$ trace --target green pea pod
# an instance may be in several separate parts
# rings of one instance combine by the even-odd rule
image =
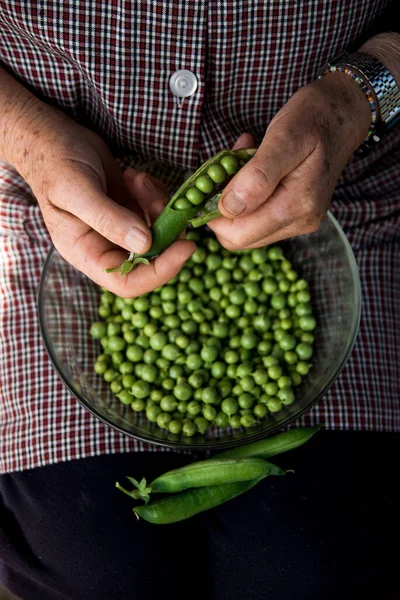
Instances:
[[[148,505],[137,506],[133,509],[137,516],[142,518],[149,522],[160,525],[173,523],[187,519],[199,513],[215,507],[224,503],[244,493],[252,488],[260,482],[262,478],[251,480],[215,485],[188,490],[161,500],[156,501]]]
[[[237,447],[231,450],[226,451],[215,456],[215,458],[233,458],[254,457],[266,459],[293,449],[302,445],[308,441],[320,428],[320,426],[314,427],[294,428],[263,440]]]
[[[237,159],[237,171],[255,155],[257,149],[239,149],[233,151],[223,150],[207,161],[190,177],[183,183],[151,226],[152,238],[152,245],[149,251],[142,255],[131,254],[128,259],[119,267],[106,269],[107,272],[121,271],[121,275],[129,273],[139,263],[148,263],[149,259],[157,257],[173,243],[185,229],[187,225],[207,204],[220,191],[225,187],[233,174],[226,173],[226,179],[218,184],[208,193],[206,193],[200,203],[193,205],[187,202],[188,206],[178,210],[175,206],[176,201],[185,197],[190,188],[194,188],[199,177],[206,176],[209,168],[215,165],[220,165],[224,158],[233,157]],[[213,210],[214,214],[213,218],[220,216],[218,211]],[[206,222],[212,219],[210,215]]]
[[[189,220],[189,223],[195,228],[202,226],[206,224],[212,220],[221,216],[218,206],[219,200],[222,194],[222,192],[212,197],[203,208],[204,209],[200,210],[198,216],[193,219]]]
[[[255,458],[244,458],[240,459],[212,459],[196,462],[168,472],[162,475],[149,484],[152,493],[176,493],[190,488],[207,486],[239,481],[246,481],[252,479],[257,479],[269,475],[283,475],[284,471],[275,465],[261,459]]]

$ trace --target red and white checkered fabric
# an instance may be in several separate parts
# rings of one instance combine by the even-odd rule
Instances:
[[[271,118],[298,88],[315,79],[319,66],[342,50],[372,23],[390,2],[383,0],[346,0],[289,2],[285,0],[156,1],[89,0],[0,0],[0,61],[39,97],[56,104],[77,120],[96,130],[126,162],[146,169],[146,162],[172,189],[185,169],[193,169],[221,148],[230,146],[241,132],[249,131],[259,143]],[[16,471],[97,454],[151,449],[146,445],[132,440],[109,428],[83,409],[64,387],[53,370],[40,338],[35,299],[41,270],[51,241],[27,184],[3,162],[0,169],[0,472]],[[324,422],[328,428],[394,431],[400,429],[400,303],[400,135],[394,132],[370,158],[351,160],[336,190],[332,210],[347,233],[359,266],[363,297],[363,311],[359,338],[346,367],[323,401],[298,423]],[[179,107],[168,86],[172,72],[184,68],[194,72],[198,80],[198,90]]]

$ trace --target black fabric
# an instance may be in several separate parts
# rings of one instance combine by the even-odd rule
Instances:
[[[392,600],[400,598],[397,568],[399,525],[398,456],[399,434],[321,432],[305,446],[274,459],[282,466],[296,471],[281,478],[268,478],[248,493],[220,507],[174,525],[158,526],[136,520],[132,512],[133,501],[114,489],[114,480],[124,481],[124,475],[152,478],[163,471],[188,463],[188,456],[163,453],[103,456],[1,476],[0,583],[26,600],[118,600],[144,597],[148,599],[257,600],[369,599]]]

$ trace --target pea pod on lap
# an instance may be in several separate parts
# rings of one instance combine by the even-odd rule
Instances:
[[[172,197],[151,227],[152,237],[152,245],[149,251],[142,255],[131,254],[128,259],[119,267],[107,269],[107,272],[120,271],[121,275],[129,273],[138,263],[147,263],[149,259],[155,258],[171,245],[185,229],[189,221],[195,218],[199,212],[203,220],[198,224],[203,224],[221,215],[215,207],[215,197],[226,185],[232,176],[247,162],[253,157],[256,151],[255,149],[240,149],[233,151],[223,150],[203,164],[192,176],[187,179]],[[213,203],[213,208],[207,212],[206,206],[209,201]],[[205,209],[204,214],[201,209]]]
[[[188,490],[161,500],[156,501],[148,505],[137,506],[133,509],[137,516],[141,517],[147,521],[156,524],[169,524],[184,520],[202,512],[220,505],[240,495],[249,490],[259,483],[262,478],[242,481],[217,485],[212,485]]]
[[[216,455],[216,458],[224,459],[231,458],[256,457],[266,459],[276,455],[296,448],[307,442],[320,429],[319,425],[315,427],[308,427],[291,429],[262,440],[240,446]]]
[[[229,482],[246,481],[252,479],[256,479],[270,475],[281,475],[285,473],[277,466],[264,460],[256,458],[244,458],[240,459],[211,459],[197,462],[178,469],[170,471],[162,475],[149,484],[153,493],[176,493],[190,488],[207,486],[221,484]]]

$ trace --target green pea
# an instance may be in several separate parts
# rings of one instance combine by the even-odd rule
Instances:
[[[236,414],[229,418],[229,425],[230,425],[232,429],[238,429],[242,426],[241,423],[241,416],[238,414]]]
[[[212,404],[217,403],[217,402],[219,398],[218,392],[215,388],[211,387],[207,387],[203,389],[202,394],[202,401],[206,404]]]
[[[296,314],[298,317],[302,317],[311,315],[312,311],[311,305],[307,304],[300,303],[295,306],[294,310]]]
[[[269,377],[267,372],[263,369],[258,369],[254,372],[253,376],[254,382],[258,385],[265,385],[268,381]]]
[[[149,309],[150,303],[148,298],[144,296],[143,296],[136,298],[133,303],[133,305],[134,309],[138,312],[145,312]]]
[[[214,188],[214,184],[212,180],[206,175],[201,175],[194,181],[196,188],[197,188],[205,194],[207,194],[211,193]]]
[[[113,369],[108,369],[104,372],[103,376],[104,380],[109,383],[110,383],[115,380],[118,376],[118,372]]]
[[[287,351],[293,350],[296,346],[297,342],[296,338],[292,335],[285,333],[282,329],[282,335],[279,341],[279,345],[282,350],[286,352]]]
[[[248,414],[241,416],[240,421],[241,425],[245,427],[250,427],[254,425],[256,421],[253,416],[254,415]]]
[[[107,331],[107,327],[105,323],[101,321],[92,324],[90,328],[90,335],[95,339],[100,339],[104,337],[106,335]]]
[[[268,374],[271,379],[275,380],[279,379],[282,375],[283,373],[282,368],[277,364],[275,365],[270,365],[272,366],[268,367]]]
[[[182,323],[181,328],[184,334],[191,335],[197,332],[198,328],[198,326],[196,322],[192,319],[188,319]]]
[[[258,337],[253,333],[246,333],[242,335],[241,340],[241,346],[246,349],[250,349],[248,350],[254,349],[257,345],[259,341]]]
[[[231,304],[226,307],[225,312],[228,318],[233,319],[238,319],[241,313],[239,306],[238,306]]]
[[[245,409],[249,409],[253,406],[255,398],[252,394],[246,392],[239,395],[238,400],[239,407]]]
[[[167,391],[172,391],[175,385],[175,381],[171,378],[169,377],[167,377],[163,379],[161,383],[162,388]]]
[[[150,399],[154,402],[155,402],[159,403],[161,400],[163,396],[163,394],[162,390],[156,389],[152,389],[150,395]]]
[[[218,379],[220,379],[224,377],[226,372],[226,368],[227,368],[225,363],[221,361],[217,361],[212,364],[211,369],[212,376]]]
[[[245,303],[246,299],[246,295],[245,291],[241,288],[234,288],[229,295],[229,299],[232,305],[241,305]]]
[[[236,364],[229,364],[227,368],[227,376],[232,379],[236,379],[237,368]]]
[[[117,336],[113,336],[108,338],[108,348],[111,352],[120,351],[124,350],[126,344],[125,340],[121,337]]]
[[[190,415],[195,416],[196,416],[201,413],[202,408],[200,402],[199,402],[195,400],[191,400],[187,405],[187,411]]]
[[[100,374],[106,374],[104,373],[108,370],[108,366],[106,362],[97,360],[94,365],[94,369],[95,373]]]
[[[229,332],[229,327],[227,323],[226,323],[219,322],[214,324],[213,329],[213,334],[216,338],[223,339],[227,337]]]
[[[209,425],[209,424],[208,420],[203,417],[205,416],[197,416],[194,421],[196,425],[197,429],[198,432],[203,434],[208,429]]]
[[[190,399],[193,393],[193,389],[190,385],[186,383],[182,383],[175,386],[173,390],[174,395],[177,399],[181,401],[186,401]]]
[[[142,329],[148,322],[149,321],[149,317],[146,313],[142,312],[137,312],[132,315],[131,322],[134,327],[138,329]]]
[[[195,205],[196,206],[202,203],[204,198],[204,195],[202,191],[196,187],[190,187],[186,193],[186,198],[190,201],[191,205]]]
[[[127,390],[122,390],[117,396],[118,398],[121,402],[122,403],[126,405],[131,405],[134,400],[134,398],[132,394]]]
[[[115,380],[110,383],[110,389],[113,394],[117,394],[121,392],[123,388],[122,387],[121,383],[117,380]]]
[[[111,292],[105,289],[101,295],[101,300],[100,300],[102,304],[113,304],[115,297],[115,295]]]
[[[142,376],[141,374],[142,379],[146,382],[153,383],[156,381],[157,375],[158,374],[157,369],[154,365],[149,364],[145,364],[142,370]]]
[[[127,374],[122,377],[122,381],[121,381],[123,389],[131,389],[136,380],[136,378],[134,375],[130,374]]]
[[[160,403],[160,407],[163,412],[165,412],[169,413],[175,411],[175,410],[177,406],[177,402],[174,396],[170,395],[166,395],[161,399]]]
[[[161,413],[162,411],[159,405],[152,405],[146,409],[146,415],[147,419],[151,422],[156,422],[158,417]]]
[[[281,401],[277,398],[270,398],[267,403],[266,405],[268,409],[271,413],[275,413],[280,411],[282,407],[282,405]]]
[[[145,408],[145,403],[143,399],[137,398],[133,400],[131,404],[132,409],[136,412],[140,412],[144,410]]]
[[[277,382],[279,388],[281,389],[285,387],[291,387],[292,383],[290,376],[284,375],[280,377]]]
[[[144,335],[140,335],[136,337],[135,343],[138,347],[139,346],[145,350],[149,348],[150,344],[149,338],[146,338],[148,337]]]
[[[114,322],[110,322],[107,326],[107,333],[108,337],[117,336],[121,333],[121,325],[118,323]]]
[[[312,331],[315,329],[316,325],[316,320],[314,317],[310,316],[301,316],[299,320],[299,326],[302,330],[307,332]]]
[[[202,411],[204,418],[208,420],[208,421],[212,421],[216,418],[217,414],[217,410],[211,405],[205,405]]]
[[[220,411],[221,412],[218,412],[216,417],[215,419],[215,423],[218,427],[222,428],[226,428],[229,424],[228,416],[224,413]]]
[[[131,388],[132,395],[136,398],[138,398],[142,399],[147,397],[150,393],[150,388],[149,384],[145,381],[143,381],[139,380],[134,383]]]
[[[278,397],[284,405],[289,405],[293,403],[295,398],[293,391],[288,387],[285,387],[280,389],[278,393]]]
[[[223,167],[223,166],[217,164],[209,167],[207,171],[207,174],[214,183],[219,184],[223,182],[226,178],[227,177],[227,173]]]
[[[171,415],[166,412],[161,412],[157,417],[156,422],[159,427],[165,430],[168,426],[168,424],[172,419]]]
[[[187,422],[182,425],[182,434],[186,436],[191,437],[195,435],[196,431],[196,426],[194,423],[190,422]]]
[[[239,407],[238,403],[236,399],[232,397],[231,397],[224,399],[221,404],[221,410],[229,417],[230,417],[238,412],[239,408]]]
[[[189,354],[186,359],[186,364],[187,368],[194,371],[202,367],[203,365],[203,361],[202,357],[198,354]]]
[[[312,345],[313,344],[315,340],[315,336],[312,334],[308,332],[304,332],[301,336],[301,342]]]
[[[260,419],[264,418],[267,414],[268,412],[267,408],[265,404],[259,404],[256,404],[253,409],[253,412],[256,417]]]
[[[255,383],[254,379],[251,375],[247,375],[241,379],[240,384],[242,388],[245,392],[249,392],[255,387]]]
[[[234,281],[241,282],[243,281],[245,274],[243,270],[239,267],[238,267],[236,268],[235,268],[232,274]]]
[[[173,207],[176,210],[187,210],[187,209],[192,207],[192,203],[186,198],[181,197],[183,198],[179,198],[174,202]]]
[[[298,373],[301,375],[307,375],[312,365],[303,361],[299,361],[296,365],[295,368],[297,373]]]
[[[277,292],[278,286],[275,280],[271,277],[267,277],[263,280],[262,285],[262,289],[266,294],[271,295],[275,294]]]
[[[228,175],[234,175],[239,169],[239,164],[237,158],[233,155],[227,155],[222,158],[220,162],[221,165]]]

